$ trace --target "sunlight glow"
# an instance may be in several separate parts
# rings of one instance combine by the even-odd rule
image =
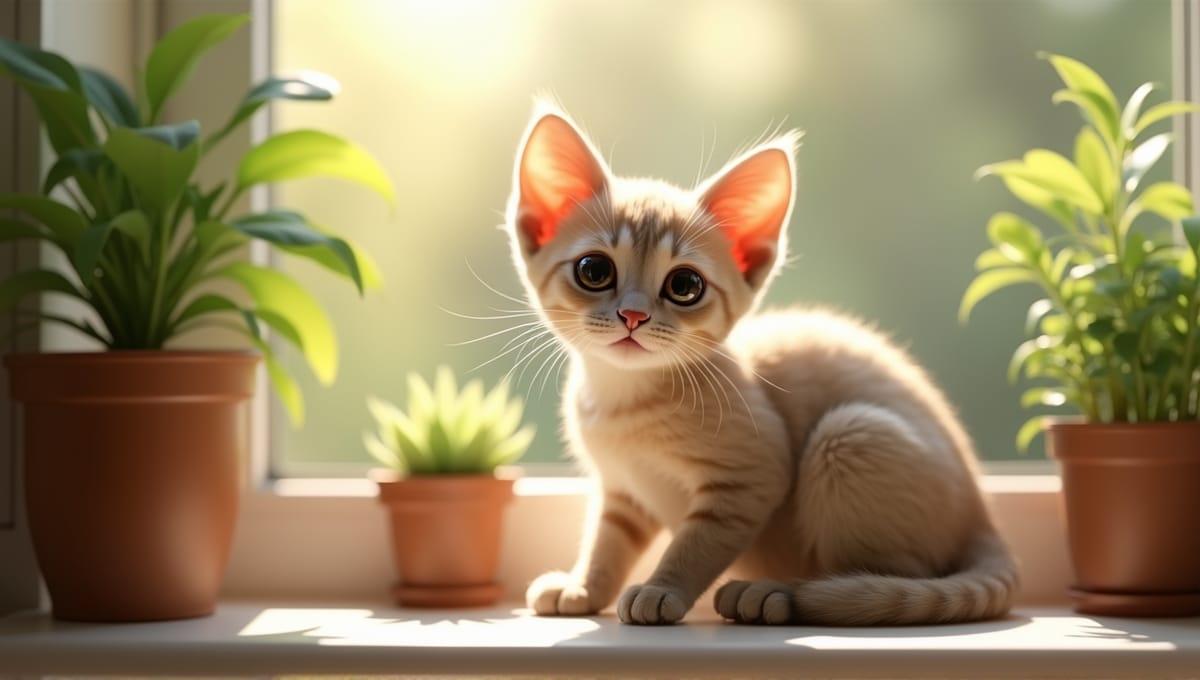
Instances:
[[[377,618],[374,611],[367,609],[340,609],[266,608],[239,632],[239,637],[297,634],[307,638],[318,638],[318,644],[341,646],[453,647],[550,647],[601,628],[599,624],[589,619],[536,617],[516,611],[510,616],[479,617],[475,612],[425,611],[411,618]],[[397,610],[396,614],[412,614]]]
[[[1112,650],[1116,644],[1141,651],[1167,651],[1176,649],[1175,643],[1151,640],[1144,634],[1127,632],[1086,617],[1074,616],[1035,616],[1025,620],[1003,620],[959,626],[940,626],[937,634],[928,639],[940,650]],[[915,628],[890,636],[882,629],[877,629],[870,635],[815,635],[788,639],[787,644],[822,650],[913,650],[915,638],[919,639],[925,629]]]

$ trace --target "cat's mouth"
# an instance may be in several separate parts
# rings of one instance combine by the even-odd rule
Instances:
[[[612,347],[641,351],[649,351],[630,335],[611,344]]]

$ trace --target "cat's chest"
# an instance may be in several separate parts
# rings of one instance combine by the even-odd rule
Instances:
[[[668,409],[662,410],[649,406],[618,412],[585,408],[577,404],[570,420],[569,430],[576,443],[577,454],[585,457],[605,486],[626,492],[667,527],[675,525],[685,516],[692,495],[689,491],[695,484],[693,471],[689,469],[680,453],[695,444],[689,442],[689,426]]]

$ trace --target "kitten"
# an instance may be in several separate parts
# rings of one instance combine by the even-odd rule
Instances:
[[[546,573],[528,587],[527,604],[540,615],[592,615],[615,601],[621,622],[640,624],[677,623],[723,572],[736,576],[717,591],[713,602],[720,616],[741,623],[906,624],[968,621],[998,617],[1008,612],[1017,584],[1017,569],[989,516],[977,484],[972,444],[942,394],[909,356],[864,324],[829,312],[798,309],[750,316],[783,258],[793,200],[795,131],[746,152],[691,192],[656,181],[613,177],[591,144],[562,113],[543,105],[529,125],[519,152],[507,217],[514,258],[534,306],[570,354],[571,365],[562,409],[570,448],[603,489],[595,501],[577,564],[570,573]],[[662,527],[674,536],[648,581],[621,590],[634,562]]]

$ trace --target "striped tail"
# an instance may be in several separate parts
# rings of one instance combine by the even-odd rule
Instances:
[[[806,623],[847,626],[937,624],[977,621],[1002,617],[1009,611],[1018,588],[1018,569],[1008,550],[997,535],[989,533],[974,540],[960,571],[940,578],[912,578],[863,574],[832,577],[797,583],[794,592],[793,605],[800,620]]]

